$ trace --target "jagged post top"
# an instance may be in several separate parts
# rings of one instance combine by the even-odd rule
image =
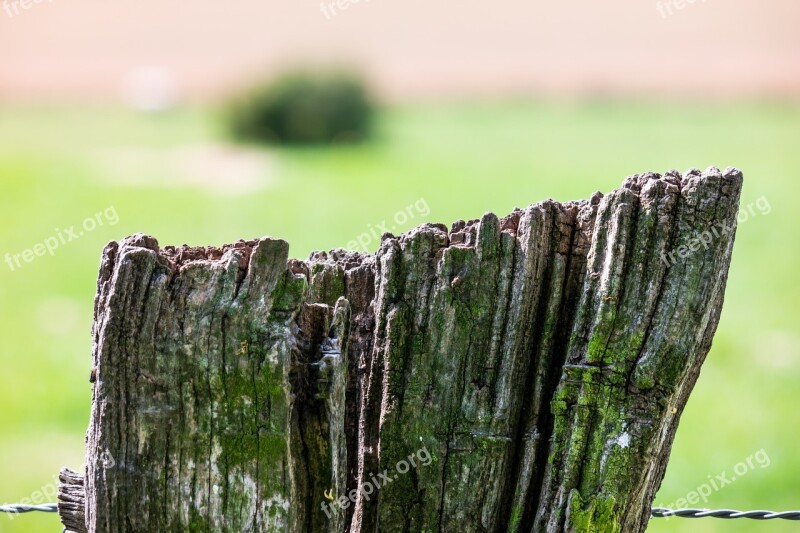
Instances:
[[[679,192],[685,196],[693,191],[707,178],[730,180],[731,193],[741,190],[742,172],[734,167],[727,167],[724,172],[713,166],[703,171],[693,167],[682,174],[676,170],[669,170],[662,174],[650,172],[628,176],[621,187],[610,194],[626,189],[639,196],[644,188],[656,187],[663,195]],[[248,240],[242,239],[235,243],[213,246],[167,245],[160,249],[157,238],[142,234],[136,234],[123,239],[121,243],[111,242],[104,252],[104,257],[120,248],[145,248],[160,252],[174,267],[194,261],[221,260],[226,253],[236,251],[248,258],[257,244],[264,240],[276,240],[270,237],[265,237]],[[453,223],[449,231],[445,224],[426,223],[397,237],[390,233],[383,233],[381,242],[396,238],[407,240],[416,233],[425,229],[441,230],[448,237],[447,245],[471,245],[469,238],[474,237],[480,218],[467,221],[459,220]],[[350,269],[368,257],[377,255],[337,248],[328,252],[318,251],[310,253],[309,262],[331,259]],[[526,209],[554,205],[566,212],[578,208],[598,205],[605,196],[598,190],[587,200],[569,201],[564,204],[550,199],[530,206]],[[525,210],[517,208],[501,220],[501,230],[514,234],[519,217]],[[297,259],[289,259],[288,266],[294,273],[304,271],[305,262]],[[492,213],[485,213],[486,218],[497,217]]]
[[[644,531],[654,495],[661,481],[678,420],[710,345],[720,314],[734,237],[742,175],[737,169],[631,175],[617,191],[576,202],[544,201],[499,218],[489,212],[479,220],[423,225],[397,237],[386,233],[376,254],[336,250],[312,253],[307,261],[289,259],[288,243],[268,237],[219,247],[159,246],[154,238],[138,234],[106,247],[99,275],[93,331],[93,395],[85,479],[67,491],[70,529],[79,531],[77,506],[84,505],[87,531],[235,530],[240,531],[488,531]]]

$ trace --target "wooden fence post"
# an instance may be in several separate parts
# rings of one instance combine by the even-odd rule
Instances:
[[[95,308],[91,414],[85,473],[62,472],[60,512],[67,530],[97,532],[231,531],[354,532],[397,531],[645,531],[653,498],[662,479],[678,420],[710,346],[720,314],[733,242],[742,177],[737,169],[635,175],[609,195],[563,204],[548,200],[498,219],[493,213],[452,227],[428,223],[401,236],[384,235],[378,253],[318,252],[305,262],[289,259],[287,242],[266,238],[216,248],[160,247],[154,238],[138,235],[106,246],[100,270]]]

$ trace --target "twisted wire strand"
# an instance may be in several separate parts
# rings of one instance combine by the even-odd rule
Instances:
[[[57,504],[53,503],[54,504],[32,505],[17,504],[1,505],[0,508],[0,512],[17,514],[21,513],[38,512],[57,512]]]
[[[777,512],[765,510],[760,510],[742,511],[727,509],[716,510],[688,508],[674,510],[666,508],[661,508],[657,507],[652,509],[651,516],[655,518],[681,517],[684,518],[703,518],[708,517],[724,519],[732,519],[745,518],[757,520],[767,520],[778,519],[800,521],[800,511],[797,510],[793,511]]]
[[[651,517],[658,518],[680,517],[685,518],[704,518],[735,519],[744,518],[756,520],[767,520],[778,519],[800,521],[800,510],[779,512],[764,510],[743,511],[728,509],[713,510],[707,509],[686,508],[673,510],[666,508],[656,507],[651,510]],[[11,504],[0,506],[0,512],[16,514],[34,512],[46,512],[50,513],[57,512],[57,503],[38,505]]]

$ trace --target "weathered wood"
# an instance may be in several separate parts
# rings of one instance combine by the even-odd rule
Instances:
[[[59,474],[58,495],[58,512],[64,528],[64,533],[87,533],[85,518],[85,495],[84,476],[67,468],[63,468]]]
[[[154,238],[136,235],[104,250],[95,309],[93,396],[87,451],[85,520],[88,531],[644,531],[654,495],[661,481],[678,420],[709,349],[719,318],[733,242],[742,177],[738,170],[630,176],[621,189],[577,203],[542,202],[500,219],[492,214],[451,227],[429,223],[398,237],[386,234],[376,255],[339,251],[312,254],[308,261],[288,260],[288,244],[268,237],[218,248],[159,247]]]

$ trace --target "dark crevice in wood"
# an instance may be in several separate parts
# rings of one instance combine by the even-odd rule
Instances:
[[[573,288],[577,283],[576,276],[581,276],[579,271],[573,272],[573,263],[575,259],[575,249],[578,236],[578,219],[580,207],[575,206],[573,215],[565,264],[565,274],[562,281],[561,293],[562,297],[559,307],[555,339],[553,346],[553,362],[548,368],[544,390],[540,392],[542,410],[537,421],[535,433],[539,438],[536,445],[534,474],[531,486],[528,492],[531,496],[526,503],[520,523],[519,531],[532,531],[535,511],[539,504],[539,500],[547,464],[548,435],[552,435],[553,417],[548,407],[554,396],[568,349],[569,330],[574,319],[573,312],[574,299]]]
[[[347,269],[345,275],[345,290],[346,296],[352,307],[352,322],[348,336],[346,355],[348,368],[345,410],[344,432],[347,437],[347,467],[346,486],[351,489],[357,487],[360,409],[363,401],[364,380],[368,377],[367,369],[372,346],[372,335],[375,325],[374,313],[371,304],[374,297],[375,274],[372,269],[361,263]],[[355,505],[351,505],[347,510],[344,523],[346,531],[351,528]]]
[[[541,415],[527,408],[534,403],[535,395],[543,391],[536,390],[537,372],[539,365],[544,365],[550,368],[549,353],[541,353],[539,344],[543,333],[547,310],[550,305],[550,299],[553,295],[552,285],[558,281],[554,279],[555,259],[561,238],[558,218],[561,212],[561,205],[551,206],[544,210],[546,222],[552,220],[552,226],[549,236],[552,241],[550,247],[539,254],[538,261],[545,261],[545,266],[542,272],[545,283],[540,285],[538,295],[533,312],[533,319],[530,329],[530,344],[526,356],[530,363],[526,371],[522,393],[521,409],[516,421],[512,436],[511,470],[508,476],[507,493],[504,497],[507,506],[513,502],[519,479],[520,471],[522,467],[521,458],[524,452],[525,438],[529,417],[536,418]],[[527,511],[528,503],[525,504],[519,524],[519,530],[524,531],[529,528]],[[510,507],[503,507],[500,516],[511,517]],[[508,527],[507,522],[501,521],[500,525],[503,529]]]

